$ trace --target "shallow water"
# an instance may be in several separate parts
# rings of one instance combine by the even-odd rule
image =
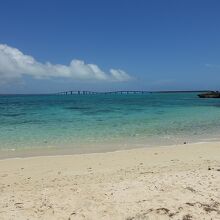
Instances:
[[[107,151],[113,149],[119,149],[158,145],[176,144],[185,142],[192,142],[218,139],[220,135],[220,99],[199,99],[196,93],[150,93],[148,94],[123,95],[119,94],[103,95],[28,95],[0,96],[0,148],[5,150],[10,149],[33,149],[54,147],[57,148],[68,148],[80,150],[93,151],[95,147],[101,151]]]

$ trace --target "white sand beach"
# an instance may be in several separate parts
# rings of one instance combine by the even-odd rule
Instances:
[[[159,147],[129,150],[117,152],[62,156],[48,156],[0,160],[0,220],[41,219],[96,219],[125,219],[129,220],[144,219],[181,219],[185,220],[194,219],[220,219],[220,143],[207,143],[189,144],[178,146]]]

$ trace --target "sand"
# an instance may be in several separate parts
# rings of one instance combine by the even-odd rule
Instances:
[[[188,144],[180,146],[159,147],[121,151],[117,152],[62,156],[51,156],[0,160],[0,219],[61,219],[111,219],[115,220],[120,219],[134,220],[141,219],[220,219],[220,143],[208,143]]]

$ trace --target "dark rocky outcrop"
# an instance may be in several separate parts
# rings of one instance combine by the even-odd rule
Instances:
[[[220,98],[220,92],[218,91],[210,91],[210,92],[199,94],[197,95],[201,98]]]

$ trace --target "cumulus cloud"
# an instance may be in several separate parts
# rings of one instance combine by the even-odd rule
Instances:
[[[51,64],[50,62],[44,63],[39,62],[31,56],[23,54],[20,50],[17,49],[4,44],[0,44],[0,82],[3,83],[18,80],[25,75],[31,76],[37,79],[63,78],[80,80],[107,81],[119,81],[121,82],[130,80],[131,78],[125,71],[118,69],[110,69],[109,74],[100,69],[97,65],[93,64],[88,64],[81,60],[72,60],[69,65],[55,64]]]

